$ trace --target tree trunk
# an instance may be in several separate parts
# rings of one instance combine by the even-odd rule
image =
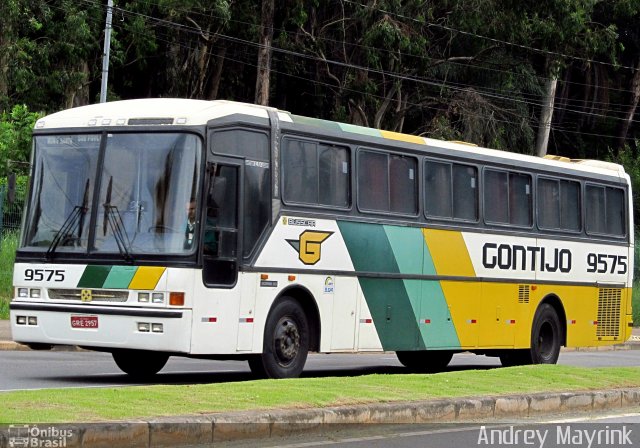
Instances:
[[[540,117],[536,146],[536,155],[543,158],[547,153],[547,149],[554,107],[555,95],[557,84],[557,75],[552,73],[546,84],[546,91]]]
[[[255,93],[255,103],[266,106],[269,102],[269,87],[271,60],[271,47],[273,36],[274,0],[262,0],[261,34],[260,39],[260,47],[258,51],[256,90]]]
[[[640,60],[639,60],[633,77],[631,90],[633,97],[621,126],[618,138],[618,143],[617,147],[618,151],[622,150],[625,144],[629,128],[633,120],[640,98]]]
[[[219,89],[222,76],[225,59],[227,48],[222,42],[218,42],[218,50],[216,54],[215,65],[213,72],[213,75],[210,80],[209,85],[208,91],[206,97],[209,100],[214,100],[218,98],[219,93]]]

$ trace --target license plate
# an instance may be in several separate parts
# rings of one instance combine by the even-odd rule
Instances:
[[[71,315],[71,327],[74,328],[94,329],[98,328],[98,316],[75,316]]]

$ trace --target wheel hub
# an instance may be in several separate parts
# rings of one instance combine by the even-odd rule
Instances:
[[[288,364],[294,360],[299,352],[300,344],[300,336],[298,328],[295,322],[285,316],[278,323],[275,338],[275,349],[278,360],[284,364]]]

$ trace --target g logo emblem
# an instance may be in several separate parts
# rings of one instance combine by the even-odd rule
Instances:
[[[334,233],[332,232],[325,232],[319,231],[307,230],[300,234],[300,240],[287,240],[288,243],[298,252],[300,261],[306,265],[314,265],[321,259],[321,244]]]

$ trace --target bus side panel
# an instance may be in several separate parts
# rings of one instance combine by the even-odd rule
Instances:
[[[197,271],[194,281],[193,324],[191,347],[191,354],[227,354],[236,353],[240,313],[239,304],[242,284],[247,281],[241,273],[235,286],[230,289],[218,289],[208,288],[203,284],[201,271]]]

